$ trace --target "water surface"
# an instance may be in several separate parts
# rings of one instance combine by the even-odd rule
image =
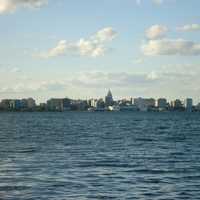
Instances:
[[[77,112],[68,112],[64,113],[0,113],[0,199],[5,200],[57,200],[116,199],[121,200],[125,199],[158,200],[189,199],[196,200],[200,198],[200,114],[196,113],[145,113],[133,112],[99,113]]]

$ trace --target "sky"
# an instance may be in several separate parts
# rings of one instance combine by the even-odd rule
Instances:
[[[104,97],[110,88],[115,99],[134,97],[151,97],[155,98],[164,97],[170,100],[178,98],[183,99],[191,96],[196,102],[200,101],[200,17],[199,10],[200,0],[79,0],[0,0],[0,99],[33,97],[40,103],[52,97],[65,97],[86,99]]]

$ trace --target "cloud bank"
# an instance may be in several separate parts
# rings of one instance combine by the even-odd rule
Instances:
[[[192,41],[189,41],[181,39],[160,39],[156,40],[150,40],[145,44],[141,46],[143,54],[148,56],[165,55],[174,55],[189,56],[193,55],[194,56],[200,55],[200,43],[196,43]]]
[[[48,79],[28,80],[25,82],[22,80],[18,80],[17,82],[8,84],[1,84],[0,90],[0,94],[16,97],[27,96],[39,96],[39,98],[43,98],[45,96],[44,100],[52,96],[61,97],[65,94],[70,94],[70,97],[93,97],[105,95],[106,89],[111,88],[114,92],[115,96],[119,96],[123,97],[131,95],[138,96],[167,97],[169,98],[180,97],[187,97],[188,95],[196,97],[200,90],[200,79],[199,81],[200,70],[198,65],[182,64],[175,65],[165,65],[158,69],[153,70],[149,72],[134,73],[124,72],[110,72],[96,71],[80,72],[67,74],[62,78]]]
[[[111,87],[114,88],[121,88],[132,87],[132,85],[141,87],[151,85],[151,83],[155,81],[156,77],[155,76],[151,76],[147,74],[141,73],[137,74],[133,74],[125,72],[111,73],[97,71],[95,72],[83,72],[77,73],[74,75],[69,76],[64,80],[53,80],[49,81],[33,82],[27,83],[19,82],[16,84],[12,86],[5,86],[0,88],[0,93],[32,93],[36,92],[59,91],[67,90],[67,88],[76,88],[81,89],[79,88],[86,89],[91,88],[95,89],[99,88],[103,89]]]
[[[146,32],[146,37],[147,39],[141,46],[142,53],[147,56],[168,55],[168,56],[172,55],[187,56],[196,56],[200,55],[200,43],[180,38],[176,39],[167,38],[166,35],[169,29],[165,26],[161,25],[154,25],[147,29]],[[200,30],[200,25],[196,24],[191,24],[193,25],[186,25],[182,27],[177,28],[177,30],[182,31],[195,31]]]
[[[48,2],[48,0],[0,0],[0,14],[11,13],[15,11],[20,8],[38,8],[42,6],[47,4]]]

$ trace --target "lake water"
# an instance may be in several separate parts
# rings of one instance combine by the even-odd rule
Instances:
[[[186,199],[195,200],[200,199],[200,114],[196,113],[151,113],[129,112],[103,113],[75,112],[70,112],[66,113],[0,113],[0,200],[75,200],[100,199],[107,200],[111,199],[128,200],[140,199],[143,200],[171,200]]]

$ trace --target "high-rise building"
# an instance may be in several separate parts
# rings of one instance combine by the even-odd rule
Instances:
[[[159,110],[165,110],[167,107],[167,100],[164,98],[159,98],[157,101],[157,106]]]
[[[111,91],[112,90],[109,90],[105,98],[105,105],[108,106],[112,106],[114,103],[113,97]]]
[[[192,112],[193,104],[193,99],[189,98],[188,97],[185,101],[185,107],[186,111],[191,112]]]

